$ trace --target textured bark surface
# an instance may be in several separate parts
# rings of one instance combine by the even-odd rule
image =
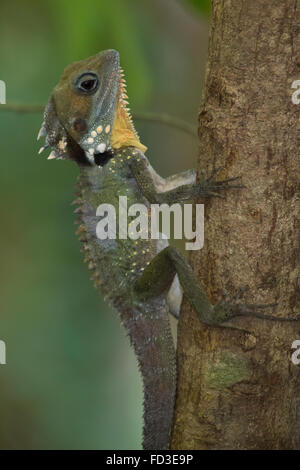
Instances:
[[[300,211],[299,197],[300,143],[300,106],[292,103],[292,82],[300,78],[300,4],[295,0],[214,0],[209,51],[203,101],[199,115],[200,167],[225,166],[219,177],[241,176],[246,189],[228,193],[225,200],[215,199],[205,205],[205,242],[203,250],[192,254],[191,262],[213,303],[217,302],[222,294],[234,295],[240,288],[248,288],[244,298],[249,303],[278,303],[277,307],[270,309],[268,313],[278,316],[295,316],[300,310],[300,249],[299,245]],[[190,307],[185,302],[179,324],[178,350],[179,372],[178,393],[172,443],[173,449],[300,449],[300,367],[291,363],[291,343],[300,338],[300,324],[281,323],[255,319],[236,319],[234,323],[252,332],[247,334],[236,331],[203,327]]]

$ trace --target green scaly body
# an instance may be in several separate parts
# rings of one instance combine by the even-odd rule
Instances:
[[[80,214],[80,224],[78,233],[84,247],[85,257],[97,287],[105,298],[119,313],[137,357],[144,385],[144,448],[159,449],[168,447],[173,415],[176,386],[176,364],[175,351],[168,318],[169,311],[165,294],[145,301],[139,298],[134,287],[136,281],[158,252],[158,244],[156,240],[146,239],[99,240],[96,235],[96,225],[99,219],[95,216],[98,205],[109,202],[116,208],[118,221],[119,196],[127,196],[128,206],[141,202],[147,207],[151,206],[141,192],[137,182],[132,176],[129,160],[135,151],[132,147],[120,151],[103,167],[81,167],[78,185],[78,208],[76,212]]]
[[[189,171],[165,179],[160,177],[151,166],[144,154],[146,148],[141,143],[133,126],[127,104],[126,87],[117,51],[108,50],[82,61],[69,65],[52,93],[45,111],[44,120],[38,138],[45,135],[46,143],[41,151],[50,146],[53,150],[48,159],[67,159],[77,162],[80,172],[78,187],[77,211],[80,215],[79,236],[83,243],[84,253],[97,287],[114,308],[118,311],[135,350],[144,384],[144,422],[143,445],[145,449],[169,449],[174,409],[176,385],[176,369],[175,352],[169,324],[167,295],[178,278],[183,291],[203,324],[240,329],[224,323],[235,316],[248,315],[275,320],[279,318],[255,313],[252,307],[261,308],[265,307],[220,302],[215,306],[211,305],[201,285],[183,255],[175,248],[160,240],[144,239],[133,240],[129,237],[103,240],[97,237],[97,208],[102,204],[112,204],[116,210],[118,219],[119,196],[127,196],[127,206],[142,202],[148,209],[153,202],[170,204],[195,200],[199,197],[219,196],[219,190],[242,187],[231,183],[235,178],[219,181],[214,180],[218,169],[214,170],[209,178],[204,177],[197,183],[195,171]],[[179,312],[181,297],[175,289],[175,311]]]

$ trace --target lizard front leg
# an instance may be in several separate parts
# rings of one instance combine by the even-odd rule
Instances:
[[[143,194],[150,203],[156,203],[160,204],[165,203],[171,204],[177,202],[183,202],[193,200],[202,197],[209,197],[213,196],[222,197],[218,191],[236,188],[243,188],[243,186],[231,183],[239,178],[231,178],[219,181],[214,180],[218,170],[214,170],[208,178],[204,172],[199,182],[196,182],[196,177],[193,171],[186,172],[180,175],[176,175],[164,180],[155,172],[149,163],[147,158],[140,152],[136,150],[133,152],[129,163],[134,177]]]

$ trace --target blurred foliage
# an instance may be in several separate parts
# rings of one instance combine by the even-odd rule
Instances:
[[[20,115],[0,111],[0,200],[1,220],[0,243],[1,256],[0,275],[0,338],[7,343],[7,365],[0,367],[0,449],[22,448],[119,449],[140,447],[142,424],[142,387],[133,353],[116,314],[110,310],[93,287],[76,238],[71,204],[78,169],[69,162],[48,162],[45,155],[37,156],[39,145],[36,138],[42,119],[41,115]],[[7,102],[34,103],[46,102],[67,63],[87,57],[107,48],[120,50],[122,64],[126,73],[132,109],[164,111],[196,124],[198,104],[200,100],[207,32],[205,23],[194,18],[176,0],[87,0],[83,2],[78,0],[1,0],[0,33],[0,78],[7,84]],[[149,147],[148,155],[155,167],[163,174],[171,174],[195,165],[197,143],[187,135],[159,125],[137,122],[142,141]]]
[[[200,12],[206,14],[204,15],[209,15],[211,10],[211,0],[186,0],[200,11]]]
[[[136,103],[143,102],[145,95],[149,91],[150,81],[148,64],[143,53],[142,43],[139,39],[142,33],[141,24],[138,20],[132,1],[116,0],[110,2],[90,0],[47,0],[47,4],[55,24],[60,42],[64,42],[64,49],[67,61],[71,62],[86,57],[86,52],[90,50],[90,56],[101,50],[112,48],[119,50],[122,60],[128,70],[134,71],[131,77],[130,84],[134,92]],[[67,29],[68,34],[64,35]]]

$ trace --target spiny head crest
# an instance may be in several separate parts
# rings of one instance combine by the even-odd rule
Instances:
[[[105,153],[110,153],[124,146],[136,146],[145,152],[146,148],[141,144],[133,125],[128,105],[124,72],[120,67],[118,51],[107,50],[85,60],[71,64],[65,70],[58,84],[54,89],[44,113],[44,120],[37,138],[46,136],[46,143],[40,152],[49,146],[53,149],[48,159],[57,158],[62,159],[71,158],[82,164],[94,165]]]
[[[111,140],[111,145],[113,149],[118,149],[122,147],[131,146],[137,147],[144,152],[148,149],[140,142],[139,137],[135,129],[129,107],[128,97],[126,87],[127,87],[123,69],[119,66],[119,82],[117,102],[116,103],[114,117],[114,123],[112,131]]]

